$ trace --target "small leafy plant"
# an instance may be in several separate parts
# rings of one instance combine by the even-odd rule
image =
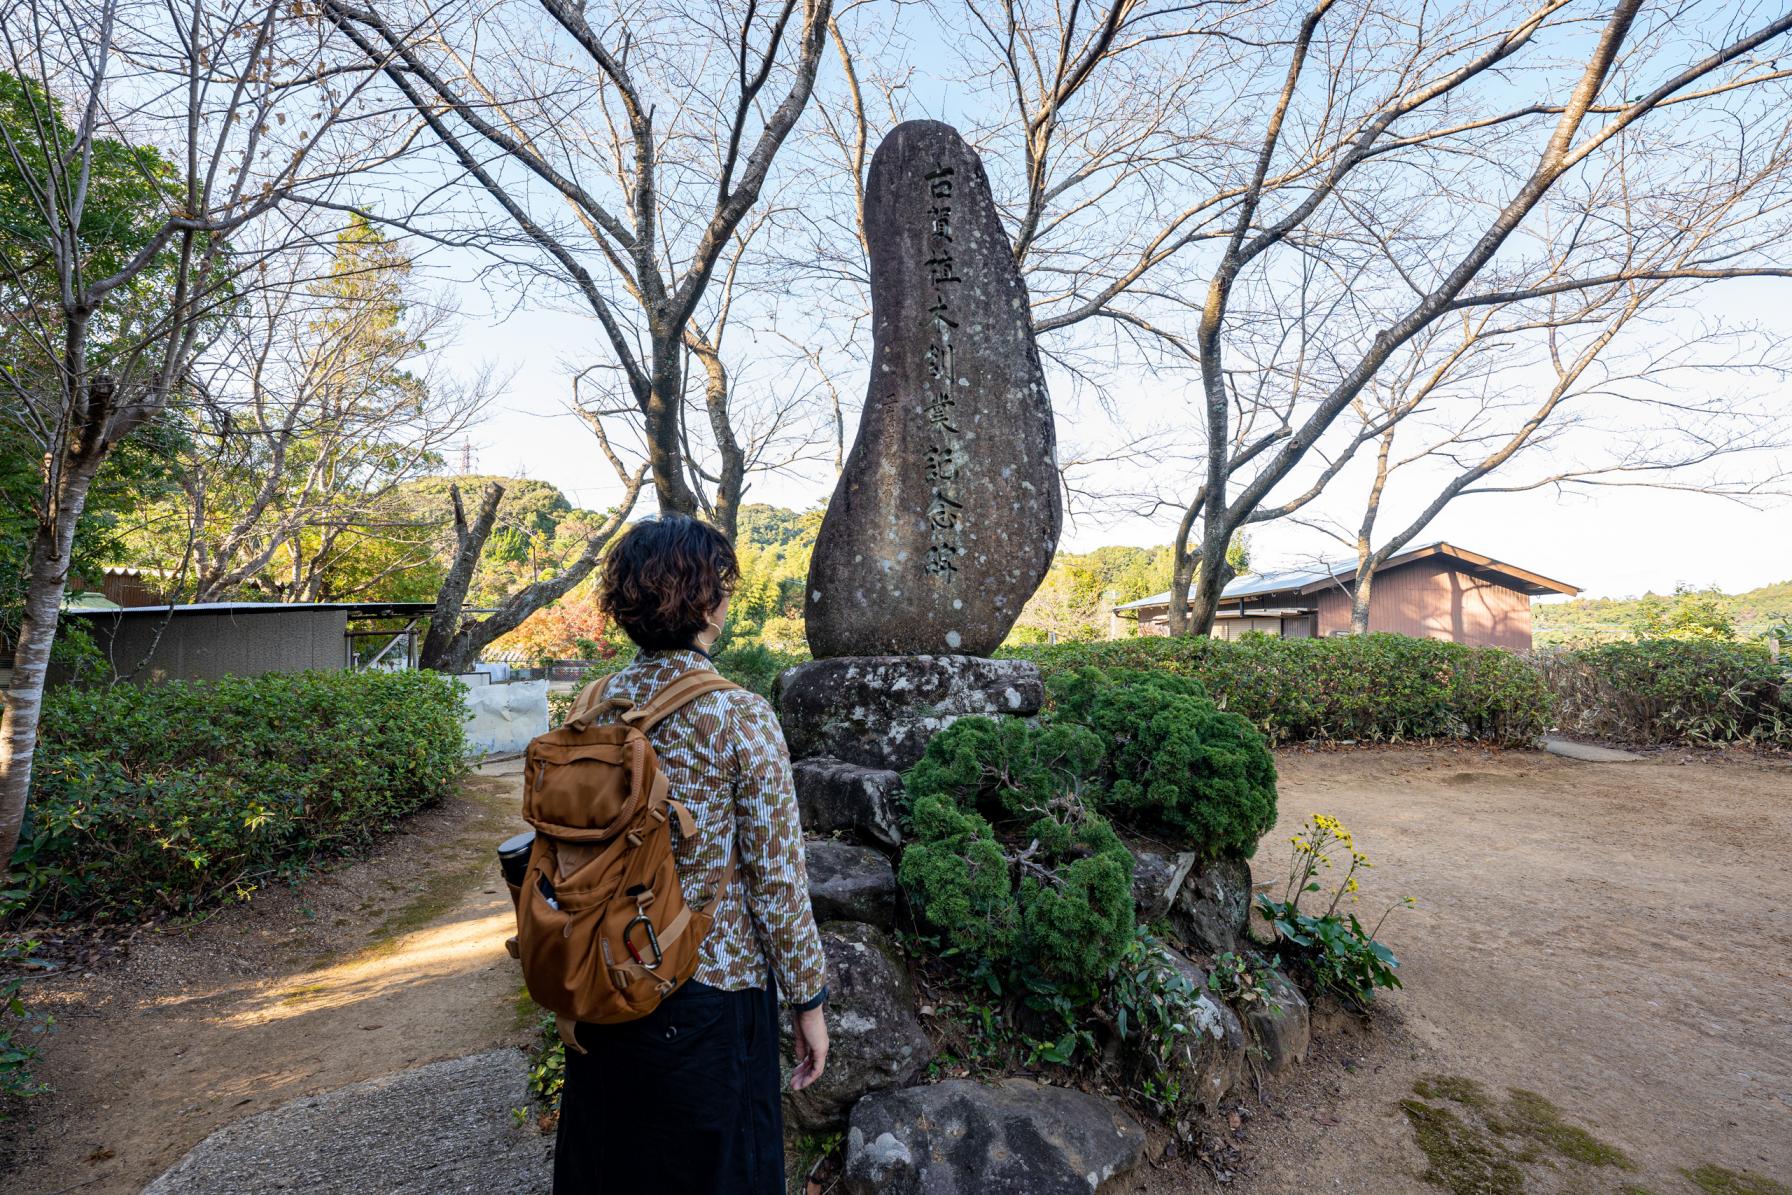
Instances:
[[[36,950],[38,943],[33,940],[0,941],[0,1123],[7,1119],[8,1105],[43,1093],[48,1088],[33,1076],[31,1067],[39,1054],[34,1041],[53,1026],[53,1019],[27,1009],[20,996],[22,981],[18,976],[4,974],[23,964]]]
[[[557,1114],[565,1073],[565,1046],[559,1036],[556,1019],[552,1011],[542,1010],[537,1024],[535,1040],[530,1051],[528,1082],[529,1092],[548,1114]]]
[[[1339,909],[1347,900],[1354,903],[1360,895],[1359,873],[1373,867],[1368,857],[1356,848],[1352,833],[1337,819],[1316,812],[1290,840],[1293,850],[1289,877],[1281,900],[1262,893],[1257,905],[1274,924],[1281,938],[1299,951],[1299,960],[1310,972],[1317,986],[1360,1008],[1368,1006],[1379,988],[1401,988],[1396,955],[1375,937],[1393,908],[1413,905],[1410,896],[1395,902],[1384,911],[1373,930],[1366,930],[1354,912]],[[1319,878],[1334,866],[1334,859],[1348,856],[1349,863],[1342,878],[1326,886]],[[1311,894],[1326,902],[1323,912],[1314,913],[1301,908],[1301,901]]]
[[[1200,992],[1189,977],[1173,965],[1163,946],[1147,928],[1139,927],[1108,975],[1102,998],[1102,1011],[1112,1020],[1117,1036],[1126,1044],[1131,1058],[1135,1093],[1155,1115],[1169,1118],[1183,1099],[1173,1060],[1181,1040],[1200,1029]]]
[[[1206,983],[1206,990],[1215,997],[1242,1010],[1261,1005],[1267,1006],[1271,995],[1268,983],[1270,969],[1228,950],[1216,957]]]

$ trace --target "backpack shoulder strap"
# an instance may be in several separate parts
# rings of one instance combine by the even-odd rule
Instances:
[[[571,707],[566,724],[590,717],[603,702],[606,687],[616,674],[612,673],[597,678],[583,687]]]
[[[709,669],[694,669],[678,676],[664,685],[645,702],[626,710],[622,715],[623,720],[645,732],[649,731],[663,719],[692,701],[708,693],[737,689],[741,687]]]

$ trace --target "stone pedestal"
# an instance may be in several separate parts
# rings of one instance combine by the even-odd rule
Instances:
[[[777,684],[777,707],[793,760],[826,757],[868,769],[902,772],[919,760],[929,738],[962,716],[1031,716],[1039,712],[1045,695],[1038,669],[1029,662],[954,655],[832,657],[799,665],[782,673]]]
[[[1045,690],[1037,668],[1030,662],[955,655],[839,657],[813,661],[788,669],[777,681],[776,704],[794,763],[794,779],[806,832],[833,833],[888,852],[900,848],[901,773],[920,759],[930,738],[963,716],[1032,717],[1041,709]]]

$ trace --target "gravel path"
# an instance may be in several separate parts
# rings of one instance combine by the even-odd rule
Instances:
[[[510,1111],[526,1098],[527,1065],[521,1050],[502,1049],[416,1068],[293,1101],[277,1109],[236,1121],[210,1136],[146,1189],[142,1195],[275,1195],[280,1192],[305,1192],[309,1195],[460,1195],[546,1195],[550,1184],[552,1141],[532,1127],[516,1124]]]

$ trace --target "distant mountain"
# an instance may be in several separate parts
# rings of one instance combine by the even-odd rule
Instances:
[[[812,544],[819,528],[822,510],[798,511],[762,503],[747,503],[739,509],[737,517],[737,544],[759,547],[785,547],[794,544]]]
[[[562,492],[550,483],[534,479],[468,474],[423,477],[404,484],[400,489],[400,498],[418,518],[447,525],[451,521],[452,511],[449,488],[458,485],[468,519],[475,515],[487,484],[496,481],[504,486],[505,492],[499,506],[500,526],[522,529],[534,534],[551,537],[556,527],[574,508]]]
[[[1560,603],[1533,603],[1533,627],[1536,640],[1541,643],[1625,634],[1643,621],[1649,608],[1675,603],[1677,596],[1648,594],[1632,599],[1581,599]],[[1771,627],[1792,621],[1792,579],[1737,594],[1726,594],[1716,591],[1692,591],[1698,599],[1729,618],[1739,637],[1754,638]]]

